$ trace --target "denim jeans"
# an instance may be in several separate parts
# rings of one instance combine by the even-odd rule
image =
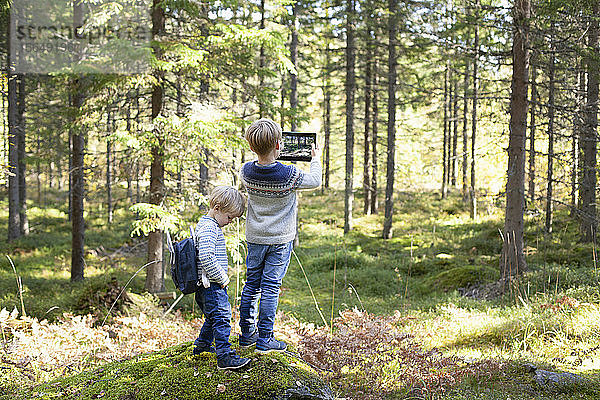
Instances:
[[[283,244],[267,245],[248,243],[248,251],[246,261],[247,272],[246,277],[246,282],[242,291],[240,309],[240,327],[243,335],[248,336],[258,329],[259,337],[266,338],[272,336],[274,321],[279,299],[279,290],[289,264],[294,241]]]
[[[222,288],[220,284],[212,283],[208,289],[201,286],[195,294],[195,300],[204,315],[205,320],[198,337],[194,343],[196,346],[207,347],[211,345],[214,339],[217,359],[232,352],[229,340],[231,329],[231,307],[227,292],[227,288]]]

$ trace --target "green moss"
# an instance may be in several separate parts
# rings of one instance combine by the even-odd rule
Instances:
[[[138,400],[164,398],[184,400],[211,399],[272,399],[300,381],[313,387],[322,387],[326,384],[307,366],[300,367],[296,359],[283,355],[259,356],[247,350],[241,354],[253,358],[250,366],[238,372],[218,370],[215,356],[211,354],[192,355],[192,343],[186,343],[158,352],[145,354],[129,360],[108,363],[99,368],[37,386],[6,399],[27,399],[31,398],[48,399],[60,398],[69,399],[95,399],[99,398],[116,400],[133,399]]]
[[[486,266],[480,266],[466,265],[468,266],[456,267],[436,274],[430,281],[430,286],[434,287],[438,289],[447,290],[456,289],[462,287],[467,287],[474,284],[488,282],[498,278],[498,271]]]
[[[600,394],[597,378],[588,377],[580,384],[558,391],[541,388],[533,379],[533,374],[529,373],[529,369],[524,363],[512,362],[490,375],[473,377],[465,380],[441,397],[445,399],[462,400],[480,399],[484,400],[503,400],[509,398],[515,400],[529,400],[534,398],[540,400],[560,400],[581,399],[590,400],[599,398]]]

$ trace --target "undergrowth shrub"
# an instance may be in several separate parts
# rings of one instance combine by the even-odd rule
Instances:
[[[82,314],[92,314],[100,321],[107,315],[113,305],[112,313],[116,313],[123,310],[125,305],[131,302],[126,292],[121,293],[123,289],[114,276],[109,280],[102,279],[90,282],[86,286],[81,292],[75,305],[75,309]]]
[[[466,377],[483,377],[497,372],[501,365],[493,361],[485,361],[471,362],[456,356],[445,356],[437,350],[425,350],[409,335],[400,332],[398,327],[406,322],[408,318],[401,318],[399,311],[393,316],[377,316],[356,310],[348,310],[343,312],[335,319],[333,336],[326,328],[300,330],[299,349],[304,359],[331,372],[328,376],[330,382],[339,392],[363,399],[380,399],[389,396],[413,398],[437,398]]]

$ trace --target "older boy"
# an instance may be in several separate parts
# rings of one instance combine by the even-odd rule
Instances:
[[[309,173],[305,173],[292,165],[285,165],[276,161],[283,146],[281,128],[270,119],[261,119],[248,126],[245,136],[252,150],[259,159],[243,164],[240,175],[248,194],[248,201],[246,225],[246,237],[248,248],[246,263],[247,268],[246,281],[241,295],[240,314],[240,323],[241,333],[239,342],[242,347],[256,345],[256,352],[286,351],[287,344],[273,338],[273,325],[278,304],[279,290],[289,264],[296,230],[297,203],[296,190],[303,189],[318,188],[321,183],[320,149],[314,144],[312,148],[312,159]]]
[[[229,281],[228,272],[228,261],[225,244],[225,240],[221,228],[243,214],[245,206],[245,199],[241,193],[233,187],[219,186],[212,190],[209,199],[209,212],[199,220],[195,230],[198,266],[204,271],[210,283],[210,287],[205,287],[201,284],[195,295],[195,300],[205,316],[205,320],[198,337],[194,343],[193,354],[197,355],[206,352],[216,353],[217,359],[217,365],[219,369],[238,369],[249,363],[250,359],[239,357],[231,348],[229,338],[231,331],[231,307],[228,296],[227,287]],[[210,346],[214,339],[215,347]]]

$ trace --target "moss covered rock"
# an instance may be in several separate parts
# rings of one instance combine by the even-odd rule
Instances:
[[[428,285],[446,291],[461,288],[468,287],[475,284],[491,282],[498,279],[498,273],[495,269],[482,265],[479,266],[469,265],[462,266],[453,268],[443,271],[429,279]]]
[[[250,349],[241,354],[252,359],[250,365],[239,371],[222,371],[217,369],[216,357],[212,354],[192,355],[192,343],[185,343],[158,352],[144,354],[129,360],[108,363],[99,368],[37,386],[12,395],[0,396],[0,400],[17,399],[100,399],[128,400],[159,399],[172,400],[229,399],[334,399],[332,393],[328,385],[306,364],[299,359],[285,354],[267,355],[257,355]]]

